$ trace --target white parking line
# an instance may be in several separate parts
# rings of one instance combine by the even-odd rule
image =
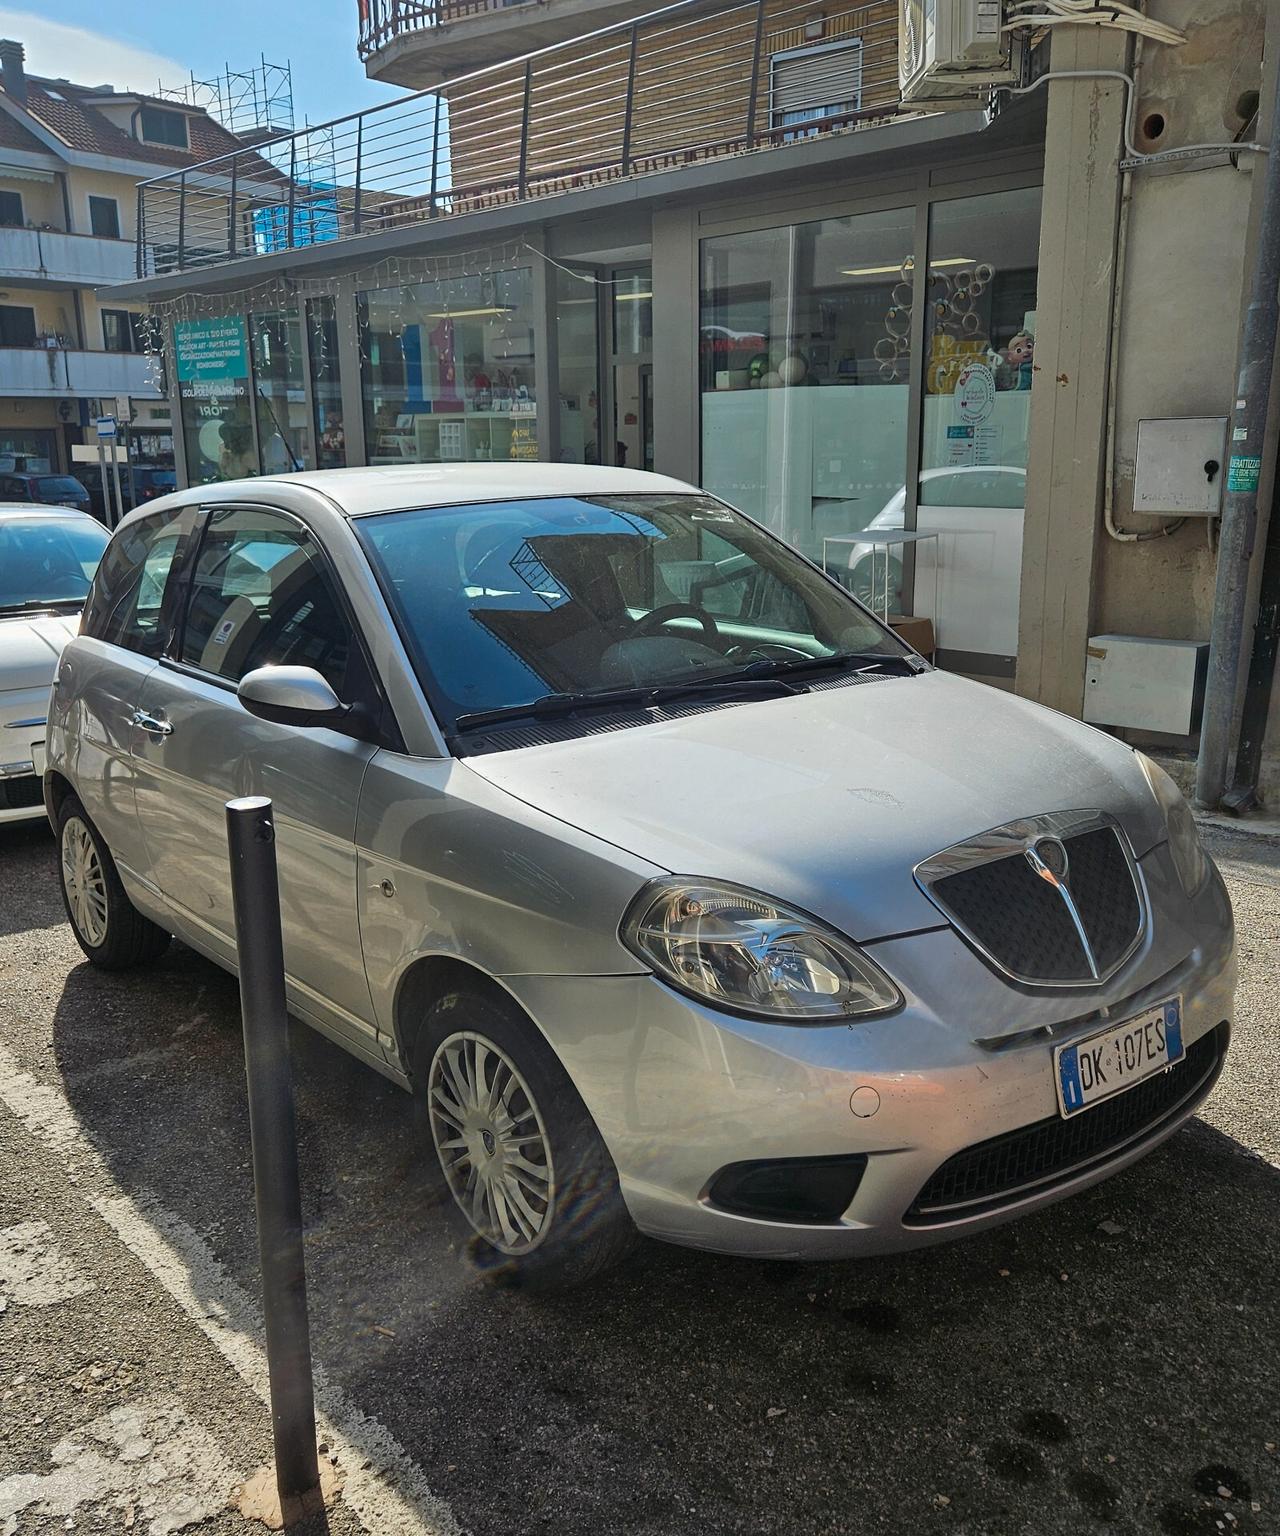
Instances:
[[[264,1404],[269,1402],[266,1360],[259,1343],[261,1325],[258,1307],[223,1269],[195,1231],[154,1204],[145,1206],[125,1195],[95,1195],[86,1190],[80,1196],[155,1278]],[[431,1491],[421,1470],[380,1422],[362,1412],[316,1367],[316,1393],[320,1432],[345,1474],[342,1499],[372,1536],[462,1536],[462,1529],[446,1503]],[[63,1097],[25,1072],[9,1052],[0,1047],[0,1099],[36,1139],[55,1154],[73,1180],[95,1175],[111,1187],[111,1176]]]
[[[93,1282],[82,1275],[54,1243],[49,1225],[41,1220],[30,1220],[0,1230],[0,1308],[10,1300],[21,1306],[42,1307],[62,1302],[93,1289]]]

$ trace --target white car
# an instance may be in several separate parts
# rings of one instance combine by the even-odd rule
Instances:
[[[41,783],[45,765],[45,732],[50,692],[61,651],[77,630],[85,599],[109,534],[92,516],[69,508],[0,503],[0,823],[42,819],[45,815]]]

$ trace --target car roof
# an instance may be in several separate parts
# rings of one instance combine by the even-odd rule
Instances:
[[[9,517],[19,517],[28,518],[63,517],[91,523],[99,527],[104,526],[97,518],[77,508],[44,503],[20,502],[0,502],[0,518]]]
[[[303,472],[220,483],[193,489],[202,500],[251,498],[258,502],[274,483],[318,490],[349,518],[390,511],[527,498],[632,494],[699,494],[694,487],[670,477],[629,469],[605,466],[532,462],[398,465]]]

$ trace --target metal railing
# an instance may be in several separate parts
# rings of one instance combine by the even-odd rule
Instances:
[[[542,0],[358,0],[358,52],[362,61],[366,61],[380,50],[398,39],[479,15],[542,2]]]
[[[354,239],[423,222],[809,138],[857,130],[899,112],[896,4],[883,0],[832,8],[816,20],[811,0],[740,0],[709,11],[704,0],[676,0],[675,4],[462,76],[437,93],[424,90],[335,121],[304,129],[144,182],[138,196],[137,275],[189,271],[283,250]],[[811,113],[782,110],[772,91],[772,56],[822,44],[848,44],[858,55],[856,70],[845,73],[842,101],[815,101]]]

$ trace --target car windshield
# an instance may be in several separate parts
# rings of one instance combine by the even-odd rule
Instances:
[[[429,695],[450,730],[465,716],[527,705],[551,695],[582,695],[738,677],[837,663],[840,657],[901,658],[907,649],[840,590],[783,544],[710,497],[687,494],[549,498],[393,512],[357,519],[355,527],[383,585]]]
[[[108,539],[107,531],[88,518],[42,514],[0,519],[0,614],[50,607],[82,605]]]
[[[55,504],[67,499],[83,500],[86,494],[82,484],[73,478],[64,476],[38,477],[33,483],[34,497],[43,502]]]

